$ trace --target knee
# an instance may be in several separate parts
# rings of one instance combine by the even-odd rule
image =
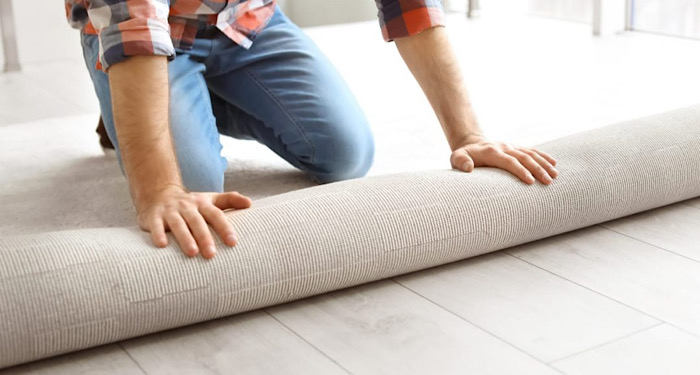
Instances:
[[[373,137],[368,126],[361,131],[347,132],[337,135],[333,138],[324,140],[319,146],[315,148],[314,161],[314,166],[310,172],[320,183],[328,183],[363,177],[367,174],[373,163],[375,150]]]
[[[224,174],[228,164],[226,159],[221,156],[221,145],[218,141],[218,134],[212,134],[215,130],[204,131],[198,127],[207,126],[215,129],[214,124],[204,123],[197,124],[187,121],[171,121],[171,131],[176,157],[184,185],[189,191],[198,192],[222,192],[224,184]]]
[[[170,95],[169,116],[170,130],[183,182],[188,190],[198,192],[222,192],[224,182],[224,175],[227,165],[226,159],[221,156],[221,146],[208,92],[202,75],[203,65],[191,59],[187,56],[180,56],[169,64]]]
[[[224,174],[214,170],[194,170],[190,168],[181,168],[181,172],[184,185],[187,190],[193,192],[223,192]]]

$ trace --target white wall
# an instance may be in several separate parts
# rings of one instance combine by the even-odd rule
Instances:
[[[296,23],[301,26],[315,26],[329,24],[375,20],[377,19],[377,9],[374,0],[278,0],[278,2],[287,15]],[[466,13],[467,5],[467,0],[443,0],[446,10],[452,12],[462,12]],[[494,2],[494,0],[482,0],[482,2]]]
[[[72,29],[68,24],[65,17],[64,2],[59,0],[12,0],[16,29],[19,55],[21,64],[71,59],[80,59],[82,55],[78,30]]]
[[[301,27],[372,20],[376,20],[377,9],[374,0],[287,0],[282,2],[283,9],[292,20]]]

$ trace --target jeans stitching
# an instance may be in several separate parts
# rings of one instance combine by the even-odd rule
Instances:
[[[296,126],[303,138],[307,143],[311,151],[311,157],[309,162],[313,164],[315,157],[315,150],[312,143],[308,138],[303,128],[299,123],[297,119],[290,113],[286,109],[281,102],[269,89],[265,87],[262,83],[250,70],[246,68],[242,68],[241,70],[259,87],[276,103],[278,107],[291,122]]]
[[[213,124],[214,128],[214,134],[216,146],[218,148],[217,152],[219,159],[224,158],[221,154],[223,147],[221,143],[220,135],[215,115],[213,113],[213,106],[211,102],[211,97],[208,86],[202,72],[202,75],[198,79],[203,95],[209,98],[209,111],[207,112],[208,118],[209,123]]]
[[[222,167],[224,175],[228,166],[228,162],[226,158],[224,158],[222,154],[223,146],[221,142],[220,134],[217,122],[216,117],[213,112],[213,106],[211,100],[211,95],[209,91],[209,88],[203,75],[198,80],[202,89],[204,94],[209,98],[209,102],[208,121],[213,124],[215,133],[216,140],[215,141],[217,150],[217,154],[220,162],[225,160],[225,164]],[[206,72],[206,66],[205,69]]]
[[[217,145],[213,148],[218,148],[216,154],[220,163],[225,158],[221,155],[222,145],[219,137],[218,127],[216,123],[216,118],[213,114],[213,109],[209,92],[209,89],[203,75],[206,70],[206,66],[199,62],[192,60],[196,64],[202,65],[204,69],[200,70],[198,65],[193,73],[189,68],[184,74],[179,75],[179,79],[189,79],[184,77],[187,75],[200,75],[195,78],[198,82],[199,87],[203,94],[209,97],[209,110],[207,113],[207,117],[209,122],[214,124],[215,131],[214,129],[216,140],[213,142]],[[204,147],[210,147],[212,139],[207,138],[207,142],[210,142]],[[190,55],[183,54],[183,58],[191,59]],[[225,174],[226,167],[222,165],[222,169],[221,173]],[[169,119],[169,124],[172,132],[172,119]]]
[[[200,77],[198,77],[199,84],[201,89],[205,96],[209,98],[209,103],[208,120],[213,123],[217,134],[219,134],[218,127],[216,122],[216,118],[213,113],[213,106],[211,102],[211,97],[209,92],[209,88],[204,77],[204,73],[206,72],[206,65],[205,69],[201,72]],[[221,146],[219,139],[219,146]]]

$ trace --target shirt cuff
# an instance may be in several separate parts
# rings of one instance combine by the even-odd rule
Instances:
[[[442,1],[438,0],[376,0],[379,10],[379,19],[383,37],[388,42],[398,38],[415,35],[429,28],[445,25],[445,13]]]
[[[170,35],[170,28],[167,22],[156,19],[138,18],[107,26],[99,31],[100,51],[99,68],[106,72],[110,66],[125,60],[129,57],[138,55],[155,56],[165,56],[172,60],[176,54]]]

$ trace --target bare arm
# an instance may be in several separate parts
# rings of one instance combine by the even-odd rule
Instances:
[[[556,160],[543,152],[535,149],[516,147],[501,143],[493,143],[486,140],[479,126],[465,86],[459,64],[443,27],[434,27],[413,36],[395,39],[398,50],[423,90],[438,118],[452,151],[451,163],[454,168],[469,172],[475,167],[487,166],[500,168],[508,171],[527,183],[534,183],[533,174],[541,183],[549,184],[558,173],[554,167]]]
[[[210,193],[190,193],[184,190],[170,133],[168,113],[169,91],[167,58],[163,56],[135,56],[112,66],[109,71],[109,77],[115,123],[122,159],[141,228],[151,232],[154,243],[160,247],[168,245],[165,230],[172,230],[184,254],[191,256],[200,253],[209,259],[215,255],[214,242],[206,223],[211,224],[227,245],[234,246],[236,241],[233,229],[221,210],[231,208],[245,208],[250,206],[250,200],[235,192],[222,194]]]
[[[167,58],[162,56],[135,56],[112,67],[109,72],[109,77],[117,134],[122,154],[122,159],[130,185],[132,196],[137,210],[156,193],[171,187],[182,188],[182,183],[172,143],[168,120],[168,81]]]

